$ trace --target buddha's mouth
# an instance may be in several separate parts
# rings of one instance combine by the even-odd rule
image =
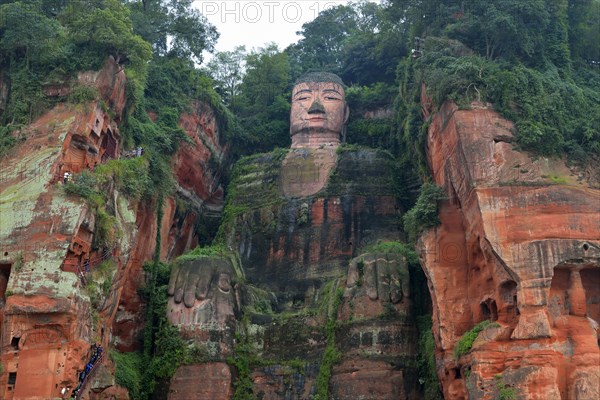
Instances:
[[[324,117],[312,117],[307,120],[309,121],[324,121],[327,119]]]

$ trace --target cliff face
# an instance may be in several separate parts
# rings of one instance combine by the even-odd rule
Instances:
[[[165,395],[172,399],[206,398],[229,399],[240,386],[262,398],[307,398],[328,391],[335,399],[420,399],[412,276],[402,251],[401,216],[393,157],[381,150],[324,147],[319,149],[297,149],[257,155],[238,162],[219,235],[225,254],[190,257],[174,263],[169,289],[168,318],[195,348],[194,361],[178,368]],[[502,394],[534,399],[590,399],[600,397],[598,326],[600,319],[600,191],[593,171],[576,172],[560,160],[537,159],[514,149],[513,126],[482,103],[462,111],[449,102],[430,118],[427,154],[436,184],[444,187],[449,199],[441,203],[441,225],[420,237],[420,255],[432,298],[438,372],[446,399],[495,398]],[[96,342],[128,352],[139,347],[145,307],[137,292],[144,281],[143,263],[152,259],[160,232],[159,259],[169,261],[200,244],[202,227],[217,226],[224,204],[221,176],[227,148],[221,145],[215,113],[202,102],[194,102],[178,122],[189,138],[172,158],[177,192],[164,200],[162,220],[157,220],[156,204],[131,203],[115,189],[109,193],[115,228],[121,233],[117,245],[107,251],[94,245],[98,221],[96,210],[79,197],[66,195],[62,187],[64,172],[79,173],[120,157],[120,124],[125,104],[125,74],[111,58],[101,71],[80,73],[76,84],[94,86],[102,101],[57,106],[25,129],[24,140],[0,164],[0,344],[3,372],[0,378],[3,399],[56,398],[64,387],[74,388],[89,357],[90,344]],[[113,383],[108,362],[97,370],[83,397],[128,396]],[[458,352],[459,340],[480,321],[492,321],[479,333],[471,348]],[[61,85],[45,87],[47,96],[64,96],[72,89]],[[6,102],[8,86],[0,80],[0,110]],[[392,241],[394,246],[378,247],[378,243]],[[431,113],[424,98],[424,114]]]
[[[152,258],[156,241],[156,211],[148,204],[132,204],[115,190],[110,194],[115,230],[121,232],[117,246],[108,250],[94,247],[94,235],[98,221],[94,210],[82,198],[67,195],[62,188],[64,173],[82,173],[119,156],[120,133],[118,127],[125,104],[125,74],[111,57],[101,71],[80,73],[75,84],[95,87],[101,100],[77,105],[60,104],[23,130],[23,141],[2,161],[0,185],[0,343],[3,371],[0,379],[2,399],[58,398],[63,387],[74,388],[90,356],[90,345],[95,342],[107,347],[111,334],[119,347],[132,348],[141,325],[142,307],[135,291],[143,281],[141,265]],[[160,227],[162,234],[161,258],[168,260],[197,244],[195,220],[205,213],[213,216],[222,207],[223,195],[214,168],[203,168],[203,174],[190,176],[183,170],[177,169],[177,178],[182,183],[177,196],[167,199]],[[190,115],[182,115],[180,122],[193,143],[184,145],[174,157],[173,165],[182,165],[191,157],[198,163],[208,164],[212,155],[216,166],[223,158],[214,117],[206,107],[197,102]],[[104,377],[109,371],[99,370],[94,381],[87,386],[123,398],[128,395],[114,387],[114,380]],[[47,96],[67,95],[71,89],[69,84],[59,87],[44,88]],[[194,204],[184,210],[177,209],[180,203]]]
[[[177,184],[175,195],[165,199],[163,206],[163,216],[160,226],[161,241],[160,260],[168,261],[197,246],[199,242],[197,226],[217,226],[224,203],[224,194],[222,185],[220,167],[226,158],[226,148],[221,145],[214,111],[201,102],[194,102],[191,107],[191,112],[182,114],[179,123],[189,138],[191,143],[183,143],[173,158],[172,165]],[[143,263],[152,259],[155,250],[158,225],[155,208],[141,203],[137,213],[137,224],[140,232],[137,238],[137,245],[130,268],[126,271],[127,277],[113,328],[116,339],[116,348],[120,351],[131,351],[140,347],[140,336],[144,326],[144,305],[138,294],[138,290],[143,284]]]
[[[230,398],[233,375],[259,398],[309,398],[328,386],[332,397],[340,399],[367,399],[418,398],[416,360],[416,332],[412,310],[409,273],[405,259],[399,254],[368,248],[379,240],[401,240],[398,225],[401,211],[395,197],[393,158],[385,152],[365,149],[342,152],[325,148],[282,151],[260,155],[240,161],[237,165],[220,234],[234,256],[232,261],[211,257],[203,257],[182,265],[171,278],[168,311],[170,320],[182,329],[212,362],[180,367],[171,382],[169,399],[188,399],[195,393],[211,393],[212,398]],[[205,372],[214,384],[208,388],[204,382],[192,380],[193,370]],[[234,353],[236,368],[230,371],[222,361]],[[184,282],[189,280],[200,282],[191,290]]]
[[[120,246],[111,254],[100,254],[92,251],[95,215],[81,199],[66,196],[60,185],[64,172],[77,173],[118,156],[119,131],[115,123],[96,101],[79,107],[60,105],[27,127],[25,140],[2,163],[3,180],[0,184],[2,214],[0,231],[2,278],[2,332],[1,341],[3,372],[1,380],[4,399],[57,397],[64,386],[76,387],[78,369],[83,369],[90,344],[106,335],[93,320],[90,293],[84,289],[83,261],[89,258],[96,265],[110,256],[114,261],[110,274],[113,282],[112,290],[98,302],[96,311],[101,319],[110,321],[118,300],[117,286],[127,264],[137,230],[134,215],[125,199],[115,194],[116,220],[123,234]],[[110,59],[99,73],[81,73],[77,83],[95,86],[117,111],[123,109],[125,76]]]
[[[515,149],[512,125],[484,104],[474,104],[470,110],[459,110],[453,103],[447,103],[432,117],[428,133],[428,159],[436,183],[446,189],[449,199],[441,204],[441,225],[423,235],[420,240],[422,266],[427,276],[433,303],[433,328],[437,349],[438,373],[446,399],[478,398],[493,399],[502,391],[530,399],[591,399],[600,397],[600,356],[597,325],[600,320],[600,191],[589,175],[574,172],[560,160],[534,157]],[[469,354],[453,353],[459,339],[477,323],[486,320],[495,321],[479,334]]]

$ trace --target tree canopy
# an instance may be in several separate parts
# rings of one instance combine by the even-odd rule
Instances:
[[[127,2],[130,9],[135,33],[139,34],[146,41],[151,44],[156,55],[163,56],[168,55],[172,57],[187,58],[199,64],[203,61],[203,51],[213,51],[219,35],[217,31],[197,9],[193,7],[193,0],[129,0]]]

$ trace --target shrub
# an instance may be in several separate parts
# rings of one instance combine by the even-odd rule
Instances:
[[[6,155],[9,151],[16,143],[17,139],[11,134],[15,127],[9,125],[7,126],[0,126],[0,158]]]
[[[129,159],[112,160],[105,164],[101,165],[96,168],[95,173],[101,185],[106,186],[109,181],[114,182],[118,190],[126,195],[131,200],[138,201],[145,196],[152,197],[153,189],[148,169],[148,162],[143,156]]]
[[[118,227],[117,220],[114,216],[108,214],[103,208],[98,208],[96,215],[96,228],[94,238],[94,248],[107,248],[112,249],[116,246],[117,242],[121,235],[121,232]]]
[[[240,335],[236,335],[236,340],[238,344],[235,350],[235,357],[228,357],[227,362],[235,367],[238,374],[238,378],[234,383],[234,391],[233,400],[251,400],[255,399],[252,389],[253,383],[251,376],[252,350],[247,337],[242,338]]]
[[[419,331],[419,352],[418,363],[420,379],[424,386],[424,394],[425,400],[443,400],[436,371],[435,350],[435,343],[432,331],[432,318],[431,314],[421,316],[417,317],[417,323]]]
[[[113,277],[117,268],[117,263],[111,259],[103,262],[96,267],[92,269],[90,274],[88,275],[86,288],[93,306],[98,309],[109,295]]]
[[[487,328],[487,327],[492,326],[492,321],[486,320],[481,322],[476,325],[470,330],[466,332],[456,344],[454,348],[454,355],[457,359],[468,353],[471,349],[480,332]]]
[[[423,56],[413,63],[417,73],[413,83],[413,91],[419,91],[415,86],[425,81],[429,95],[437,106],[449,99],[466,106],[473,100],[489,101],[505,117],[515,123],[517,141],[525,150],[544,155],[555,155],[565,152],[574,159],[581,162],[583,154],[597,154],[600,150],[600,109],[597,105],[600,101],[600,83],[597,73],[584,68],[575,71],[572,79],[564,79],[565,70],[549,64],[527,66],[515,60],[493,60],[473,54],[460,43],[449,39],[428,37],[426,49]],[[463,47],[452,46],[453,43]]]
[[[132,399],[138,399],[142,383],[142,371],[144,367],[143,358],[142,354],[138,352],[122,353],[115,351],[110,351],[110,358],[116,363],[115,380],[117,384],[126,388],[127,388]]]
[[[373,245],[369,246],[362,251],[372,253],[386,253],[399,254],[405,257],[406,261],[410,264],[415,265],[419,265],[418,255],[410,245],[400,242],[393,241],[389,242],[379,242]]]
[[[501,374],[498,374],[493,377],[496,381],[496,389],[498,390],[496,400],[517,400],[517,392],[515,388],[510,387],[504,382]]]
[[[83,170],[80,174],[75,175],[72,180],[64,185],[65,191],[69,194],[77,195],[85,199],[91,200],[97,192],[96,189],[97,180],[96,176],[87,170]]]
[[[498,396],[498,400],[516,400],[517,398],[516,390],[514,388],[510,388],[505,386],[499,389]]]
[[[184,361],[187,355],[186,353],[187,347],[180,335],[178,328],[172,325],[165,319],[160,325],[156,338],[156,350],[152,358],[151,364],[149,366],[150,371],[155,379],[171,378],[177,369]]]
[[[95,87],[86,85],[76,85],[71,91],[68,98],[69,102],[73,104],[80,104],[92,101],[99,97],[98,91]]]
[[[445,194],[442,188],[430,183],[426,183],[421,187],[421,192],[414,206],[403,216],[404,227],[410,241],[414,242],[425,229],[439,225],[440,222],[438,214],[438,201],[446,198]]]

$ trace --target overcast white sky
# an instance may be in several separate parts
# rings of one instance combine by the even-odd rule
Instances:
[[[210,1],[196,0],[193,5],[202,12],[212,24],[216,26],[220,34],[216,49],[218,51],[231,51],[235,46],[246,45],[246,49],[250,50],[254,47],[261,47],[270,42],[277,42],[281,51],[290,44],[297,42],[299,38],[295,33],[301,29],[303,24],[312,20],[322,11],[340,4],[347,4],[349,0],[298,0],[294,1],[280,0],[216,0]],[[205,60],[211,59],[209,55]]]

